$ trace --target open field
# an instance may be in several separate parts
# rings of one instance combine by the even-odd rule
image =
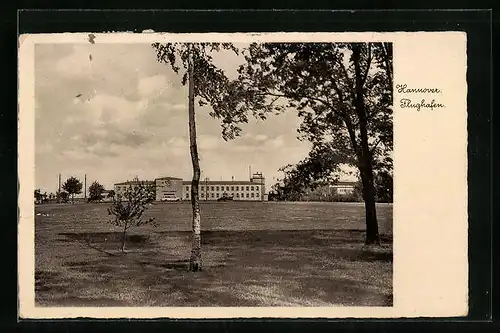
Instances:
[[[107,223],[107,204],[55,205],[37,206],[35,219],[36,301],[39,306],[318,306],[339,305],[362,306],[392,306],[392,205],[382,204],[378,206],[379,225],[384,247],[380,249],[367,249],[363,247],[364,235],[364,210],[362,205],[354,203],[251,203],[213,203],[202,203],[202,221],[203,271],[197,273],[187,272],[190,249],[190,224],[191,208],[189,203],[168,203],[151,205],[147,215],[156,217],[159,226],[132,230],[129,236],[125,255],[119,252],[119,230]]]

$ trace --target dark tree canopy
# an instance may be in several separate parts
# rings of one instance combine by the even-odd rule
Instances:
[[[294,179],[303,185],[311,184],[338,170],[341,163],[358,167],[363,186],[363,198],[365,202],[367,226],[367,243],[379,243],[375,203],[374,173],[380,165],[386,164],[391,155],[393,146],[392,115],[392,43],[276,43],[258,44],[254,43],[244,52],[246,63],[239,68],[239,79],[227,85],[227,94],[215,108],[215,116],[222,118],[226,126],[225,131],[232,137],[240,133],[239,123],[247,122],[247,114],[264,120],[271,113],[280,113],[286,110],[295,110],[302,120],[298,133],[301,140],[308,140],[314,145],[309,157],[294,167],[287,167],[288,178]]]
[[[89,201],[99,201],[103,199],[104,186],[99,183],[96,181],[94,181],[89,187]]]
[[[68,178],[62,187],[72,198],[73,201],[73,199],[75,194],[79,194],[83,192],[82,191],[83,185],[81,181],[75,177],[71,176],[73,177]]]
[[[337,156],[344,156],[346,164],[356,164],[356,157],[360,152],[361,141],[360,116],[355,108],[356,98],[356,68],[358,64],[366,114],[366,128],[372,153],[374,157],[392,149],[392,48],[390,43],[270,43],[266,44],[252,44],[245,54],[246,63],[239,68],[240,76],[238,80],[229,84],[229,93],[224,101],[219,104],[215,114],[231,124],[230,128],[236,136],[240,130],[237,125],[248,121],[247,115],[252,114],[259,118],[265,119],[269,113],[280,113],[287,109],[296,110],[303,121],[299,129],[299,138],[316,143],[329,144]],[[355,62],[353,48],[360,54]],[[230,119],[224,118],[229,111],[231,115]]]

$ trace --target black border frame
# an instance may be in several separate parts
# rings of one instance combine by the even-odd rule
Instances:
[[[491,10],[411,10],[385,11],[277,10],[197,10],[193,11],[181,10],[158,11],[148,10],[119,11],[115,10],[47,10],[18,12],[18,29],[15,38],[11,33],[4,34],[9,47],[5,55],[10,56],[11,66],[18,61],[13,46],[18,34],[27,33],[130,31],[139,32],[145,29],[173,32],[219,32],[324,31],[441,31],[458,30],[467,32],[468,129],[469,255],[470,311],[467,317],[449,318],[388,319],[322,319],[172,320],[128,320],[124,321],[88,320],[23,320],[15,327],[30,330],[73,330],[79,326],[93,330],[97,328],[114,329],[124,329],[124,324],[130,324],[126,329],[183,329],[221,329],[226,330],[245,327],[254,330],[276,327],[285,330],[307,329],[324,330],[332,327],[353,330],[400,328],[411,331],[422,329],[426,322],[455,322],[454,331],[471,329],[468,322],[492,321],[492,185],[492,105],[493,101],[492,34],[493,14]],[[17,114],[13,110],[17,102],[17,96],[13,100],[7,87],[3,92],[15,102],[8,105],[13,107],[0,108],[0,121],[2,137],[0,144],[0,158],[11,157],[7,162],[2,162],[0,201],[13,209],[0,211],[0,219],[9,225],[5,235],[17,240],[17,228],[13,222],[17,215],[14,210],[17,205],[17,179]],[[11,287],[8,299],[8,310],[1,313],[12,326],[17,319],[17,289]],[[14,262],[5,274],[17,284],[17,250],[9,248]],[[4,68],[17,79],[17,67]],[[11,14],[5,22],[10,25],[15,22]]]

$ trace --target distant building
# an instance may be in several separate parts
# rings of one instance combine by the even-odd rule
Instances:
[[[169,177],[162,177],[155,180],[156,190],[156,201],[167,200],[181,200],[183,197],[183,181],[181,178]]]
[[[305,199],[310,200],[326,200],[333,197],[348,197],[354,194],[356,188],[357,182],[350,182],[340,181],[333,184],[318,187],[313,190],[306,191],[305,195]]]
[[[122,195],[122,197],[124,193],[131,188],[135,188],[135,186],[137,186],[141,184],[144,185],[155,185],[155,181],[125,181],[127,182],[123,182],[114,184],[114,187],[115,195]]]
[[[113,200],[113,198],[109,195],[113,192],[111,191],[116,192],[113,190],[104,190],[102,193],[102,201],[105,202],[109,202]]]
[[[265,190],[265,179],[262,173],[254,173],[248,181],[240,181],[236,180],[226,181],[213,181],[201,179],[199,183],[199,197],[200,201],[206,201],[217,200],[223,198],[228,198],[237,201],[266,201],[267,197]],[[172,177],[161,177],[151,181],[145,181],[144,184],[154,184],[156,201],[168,201],[191,200],[191,181],[185,181],[180,178]],[[115,184],[115,194],[123,194],[131,185],[133,186],[138,183],[133,181]]]
[[[355,182],[338,182],[335,184],[329,185],[329,191],[331,194],[346,195],[350,195],[354,193],[357,183]]]

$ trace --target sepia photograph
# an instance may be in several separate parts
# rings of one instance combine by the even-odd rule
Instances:
[[[463,313],[467,306],[467,229],[466,126],[465,35],[456,33],[264,34],[165,34],[146,32],[139,34],[115,33],[51,34],[20,37],[20,82],[19,145],[20,149],[19,296],[23,317],[43,318],[98,317],[104,318],[365,317],[425,316]]]
[[[391,43],[166,43],[96,44],[91,38],[87,44],[40,44],[35,46],[35,260],[35,301],[40,306],[392,306],[392,138],[393,71]]]

